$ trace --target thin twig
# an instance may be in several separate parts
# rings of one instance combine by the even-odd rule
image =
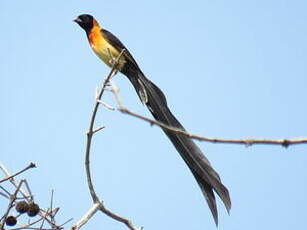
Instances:
[[[69,219],[60,225],[59,227],[62,227],[74,219],[72,218]]]
[[[280,139],[268,139],[260,138],[238,139],[232,139],[216,138],[206,137],[190,133],[184,130],[169,126],[163,123],[136,113],[126,108],[123,104],[119,90],[115,83],[111,81],[110,83],[111,87],[111,91],[114,96],[118,106],[117,110],[125,114],[138,118],[142,120],[150,123],[150,125],[156,125],[160,127],[169,131],[195,139],[200,141],[204,141],[213,143],[236,144],[243,144],[246,146],[250,146],[256,144],[261,144],[280,145],[286,148],[291,145],[302,144],[307,144],[307,138],[302,138]]]
[[[108,216],[118,221],[123,223],[131,230],[141,230],[144,228],[142,227],[138,227],[134,226],[131,220],[127,219],[116,214],[108,209],[107,209],[103,204],[100,208],[101,211]]]
[[[95,134],[95,133],[100,131],[101,130],[105,128],[105,126],[100,126],[102,127],[99,127],[94,130],[93,129],[93,134]]]
[[[51,212],[50,215],[49,215],[52,221],[53,223],[54,221],[54,216],[52,211],[53,209],[53,203],[54,195],[54,191],[52,188],[51,193],[50,204],[50,208]]]
[[[121,107],[125,108],[124,107],[123,101],[121,96],[120,94],[120,91],[115,82],[114,81],[110,81],[111,88],[111,92],[112,92],[119,107],[119,108],[123,108]]]
[[[7,191],[3,186],[0,185],[0,189],[2,189],[5,193],[0,192],[1,195],[5,196],[7,198],[9,199],[9,196],[10,196],[10,192]],[[7,193],[5,194],[5,193]]]
[[[0,192],[0,195],[8,199],[9,199],[9,196],[2,192]]]
[[[22,195],[28,202],[32,200],[33,198],[30,193],[26,194],[28,193],[26,192],[21,188],[20,187],[19,191]],[[16,187],[14,188],[17,188],[19,184],[15,179],[16,178],[12,177],[8,180]],[[1,168],[3,172],[4,172],[6,176],[10,176],[12,174],[3,166],[5,165],[1,164]],[[25,179],[24,181],[26,181]]]
[[[49,215],[49,209],[47,209],[47,210],[43,215],[43,219],[39,228],[40,229],[42,229],[44,225],[45,221],[46,220],[48,215]],[[51,214],[52,213],[52,209],[50,209]],[[51,220],[54,220],[52,218],[51,216]],[[52,226],[53,228],[53,225]]]
[[[232,139],[214,138],[202,136],[194,134],[187,132],[184,130],[172,127],[160,122],[141,115],[134,112],[122,106],[121,106],[117,109],[121,112],[148,122],[152,125],[156,125],[161,127],[162,128],[172,132],[192,138],[200,141],[204,141],[212,143],[235,144],[242,144],[246,146],[249,146],[257,144],[282,145],[281,146],[286,148],[290,146],[291,145],[303,144],[307,144],[307,138],[302,138],[280,139],[268,139],[260,138],[238,139]]]
[[[30,199],[33,200],[33,195],[30,187],[26,179],[24,183],[29,195]]]
[[[2,230],[4,229],[4,225],[7,217],[10,211],[13,206],[13,204],[16,198],[17,194],[19,191],[22,185],[23,182],[24,184],[24,180],[21,180],[18,185],[14,193],[11,195],[9,204],[7,209],[5,213],[2,218],[2,221],[0,229]]]
[[[115,110],[115,108],[101,100],[97,100],[97,102],[98,102],[108,109],[111,110]]]
[[[43,220],[43,217],[40,217],[40,218],[34,221],[24,225],[22,225],[16,228],[10,229],[13,230],[17,230],[30,228],[30,226],[32,226],[36,224],[37,223],[38,223]]]
[[[28,170],[28,169],[35,168],[36,166],[35,164],[31,162],[28,166],[21,170],[15,173],[0,180],[0,184],[1,183],[14,177]],[[4,171],[3,168],[4,166],[1,164],[0,166],[3,171]]]

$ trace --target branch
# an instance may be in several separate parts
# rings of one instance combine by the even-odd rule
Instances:
[[[25,181],[22,183],[26,184],[27,191],[25,191],[21,188],[20,187],[19,191],[22,195],[28,202],[33,200],[33,195],[32,197],[31,191],[27,185],[27,181],[26,180],[22,180]],[[0,164],[0,167],[4,174],[8,177],[12,176],[11,175],[9,171],[7,170],[3,164]],[[19,184],[15,179],[16,178],[12,177],[10,179],[11,184],[16,188],[17,188]]]
[[[1,183],[14,177],[26,171],[31,168],[35,168],[36,166],[35,164],[31,162],[27,167],[17,172],[16,173],[6,177],[0,180],[0,184]],[[3,167],[4,166],[0,165],[0,166],[3,170]]]
[[[94,129],[94,125],[98,109],[100,104],[110,109],[111,107],[105,103],[101,101],[102,96],[106,89],[106,86],[108,86],[110,80],[117,72],[117,66],[121,57],[125,51],[124,48],[120,53],[116,59],[111,58],[114,61],[110,72],[107,77],[103,81],[101,90],[96,94],[96,100],[90,121],[89,128],[87,134],[87,139],[85,155],[85,163],[86,173],[88,185],[93,202],[94,203],[92,207],[76,224],[71,227],[71,230],[78,230],[99,210],[108,216],[118,221],[123,223],[131,230],[139,230],[143,228],[138,228],[133,225],[131,221],[127,219],[116,214],[105,207],[103,203],[99,198],[96,193],[94,187],[91,177],[90,162],[90,158],[91,146],[93,135],[99,131],[104,128],[104,126]]]
[[[94,188],[91,177],[90,164],[90,157],[91,145],[93,134],[97,131],[94,131],[94,125],[97,113],[99,106],[101,103],[99,102],[111,77],[115,75],[117,70],[116,69],[117,65],[119,62],[120,57],[123,55],[124,49],[123,49],[115,61],[112,68],[110,72],[104,80],[100,91],[97,96],[96,100],[92,114],[89,127],[87,134],[87,140],[85,156],[85,164],[87,179],[88,185],[92,199],[94,203],[99,202],[99,199],[94,189]]]
[[[155,125],[160,127],[166,130],[195,139],[200,141],[204,141],[212,143],[235,144],[244,144],[245,146],[249,146],[257,144],[282,145],[281,146],[286,148],[291,145],[302,144],[307,144],[307,138],[302,138],[280,139],[265,139],[261,138],[261,139],[257,138],[243,139],[232,139],[216,138],[206,137],[190,133],[184,130],[169,126],[163,123],[136,113],[126,108],[123,104],[121,96],[117,87],[114,82],[111,82],[112,92],[115,98],[118,105],[117,110],[123,113],[150,123],[151,125]]]
[[[144,228],[142,227],[138,227],[134,226],[131,220],[127,219],[116,214],[108,209],[104,206],[102,205],[100,208],[101,211],[105,214],[113,219],[114,219],[125,224],[130,230],[141,230]]]
[[[10,211],[13,206],[13,204],[16,199],[17,194],[19,191],[21,187],[22,183],[24,183],[24,180],[21,180],[17,187],[15,191],[10,198],[10,201],[7,209],[5,213],[2,218],[3,218],[2,221],[0,229],[3,230],[4,228],[5,222],[8,215]]]
[[[58,230],[63,229],[63,224],[61,225],[56,224],[55,217],[60,208],[53,208],[53,190],[50,204],[50,208],[46,210],[40,208],[34,201],[32,193],[29,185],[26,179],[23,179],[18,182],[15,178],[15,176],[20,174],[31,168],[36,167],[34,163],[30,163],[27,167],[13,174],[10,173],[6,167],[2,164],[0,164],[0,168],[3,172],[5,174],[5,178],[1,180],[2,182],[8,180],[15,188],[14,194],[10,192],[0,185],[0,188],[6,193],[0,193],[2,195],[6,197],[9,201],[8,205],[7,210],[0,220],[0,230],[3,230],[8,216],[12,216],[16,219],[27,212],[30,218],[35,218],[37,215],[41,217],[36,221],[31,221],[29,220],[27,224],[23,224],[23,225],[16,228],[10,228],[11,230],[24,229],[31,229],[31,228],[35,229]],[[18,211],[18,215],[10,210],[15,206],[17,207],[20,200],[28,204],[28,209],[32,209],[29,207],[34,204],[36,210],[34,215],[34,211],[30,212],[32,213],[30,216],[28,210],[22,212]],[[48,223],[52,228],[44,228],[45,223]],[[40,228],[39,226],[32,226],[36,224],[40,224]],[[21,193],[22,197],[16,197]],[[9,215],[10,212],[12,213]]]

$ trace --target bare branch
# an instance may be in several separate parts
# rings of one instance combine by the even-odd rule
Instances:
[[[109,81],[116,72],[116,68],[118,63],[119,63],[119,60],[123,54],[124,50],[123,50],[117,58],[110,72],[106,78],[104,79],[101,90],[100,90],[95,103],[90,122],[89,128],[87,134],[87,140],[85,156],[85,164],[87,179],[88,184],[91,195],[94,203],[99,202],[98,196],[97,196],[92,182],[90,169],[89,162],[91,146],[92,138],[94,133],[93,129],[98,109],[100,104],[99,101],[101,98]]]
[[[60,227],[62,227],[74,219],[72,218],[69,219],[59,226]]]
[[[97,100],[97,102],[101,104],[105,107],[110,110],[115,110],[115,108],[113,107],[101,100]]]
[[[248,147],[249,146],[257,144],[282,145],[281,146],[286,148],[290,146],[290,145],[303,144],[307,144],[307,138],[302,138],[280,139],[266,139],[260,138],[238,139],[230,139],[216,138],[206,137],[186,132],[187,131],[183,130],[166,125],[165,124],[138,114],[122,106],[117,109],[121,112],[148,122],[152,125],[156,125],[161,127],[162,128],[172,132],[192,138],[200,141],[204,141],[212,143],[235,144],[242,144]]]
[[[13,204],[16,199],[17,194],[19,191],[21,187],[22,183],[24,183],[24,180],[21,180],[19,184],[18,184],[16,189],[15,191],[10,198],[10,201],[7,209],[5,213],[1,219],[2,219],[1,227],[0,228],[1,230],[4,229],[5,222],[8,215],[10,211],[13,206]]]
[[[31,162],[28,166],[21,170],[15,173],[4,178],[0,180],[0,184],[1,183],[14,177],[28,170],[28,169],[35,168],[36,166],[35,164]],[[7,172],[2,164],[0,164],[0,168],[6,173]]]
[[[27,224],[22,225],[18,227],[11,229],[12,230],[18,230],[23,229],[30,228],[30,226],[32,226],[38,223],[43,220],[43,217],[40,217],[40,218],[34,221]]]
[[[213,143],[236,144],[242,144],[246,146],[250,146],[256,144],[261,144],[280,145],[286,148],[291,145],[300,144],[307,144],[307,138],[303,138],[281,139],[265,139],[261,138],[261,139],[257,138],[243,139],[230,139],[216,138],[206,137],[190,133],[184,130],[169,126],[163,123],[136,113],[126,108],[123,104],[119,90],[114,82],[111,82],[112,92],[118,105],[117,110],[123,113],[140,119],[144,121],[148,122],[152,125],[156,125],[162,128],[175,133],[189,137],[196,140],[209,142]]]
[[[120,90],[119,89],[114,81],[111,81],[110,83],[112,90],[111,88],[111,92],[112,92],[119,107],[120,108],[124,108],[124,106],[122,98],[120,94]]]
[[[76,230],[80,229],[83,225],[87,223],[92,216],[98,211],[101,204],[100,202],[96,202],[96,204],[95,202],[91,209],[89,209],[87,213],[73,226],[72,226],[71,230]]]
[[[8,200],[10,197],[10,192],[6,190],[3,186],[0,185],[0,190],[1,188],[4,192],[5,193],[1,192],[0,191],[0,195],[1,195],[7,198]]]
[[[83,225],[87,223],[90,218],[99,210],[108,216],[118,221],[123,223],[131,230],[139,230],[143,228],[138,228],[133,225],[131,221],[114,213],[105,207],[102,202],[97,195],[94,188],[91,177],[90,162],[90,156],[92,139],[94,134],[104,128],[104,126],[98,128],[94,130],[94,126],[97,113],[100,103],[108,109],[112,109],[112,107],[108,105],[101,100],[102,96],[110,82],[110,80],[117,72],[117,66],[119,63],[121,57],[125,51],[124,48],[115,60],[112,56],[112,68],[110,72],[107,77],[103,81],[101,90],[97,91],[96,96],[96,100],[90,121],[89,128],[87,134],[87,140],[85,154],[85,163],[86,173],[88,185],[90,192],[94,205],[76,224],[71,227],[71,230],[76,230],[80,229]]]
[[[111,211],[102,205],[100,208],[101,211],[108,216],[118,221],[123,223],[131,230],[141,230],[144,228],[142,227],[138,227],[134,226],[132,222],[130,220],[120,216]]]
[[[99,127],[94,130],[93,129],[93,134],[95,134],[95,133],[100,131],[101,130],[105,128],[105,126],[100,126],[102,127]]]
[[[27,201],[31,201],[33,198],[29,189],[27,192],[25,191],[21,188],[19,190],[19,191],[22,195]],[[4,172],[7,177],[10,177],[11,175],[9,171],[5,168],[3,164],[1,164],[1,168],[3,172]],[[15,187],[17,190],[19,183],[14,179],[16,178],[12,177],[9,179],[10,181]],[[24,180],[24,183],[26,183],[26,180]],[[29,187],[30,186],[27,186],[27,190]]]

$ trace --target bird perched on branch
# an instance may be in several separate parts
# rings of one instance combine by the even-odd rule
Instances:
[[[73,20],[84,29],[91,47],[98,57],[111,68],[115,60],[124,48],[124,52],[117,65],[117,70],[128,77],[143,104],[145,104],[155,119],[167,125],[178,129],[185,130],[184,128],[172,113],[168,107],[166,97],[160,89],[146,77],[131,54],[118,38],[108,31],[102,28],[92,15],[83,14]],[[197,181],[208,204],[216,224],[218,224],[218,215],[214,191],[220,197],[229,213],[231,206],[231,202],[228,190],[222,183],[218,174],[212,167],[208,160],[196,144],[190,138],[162,128],[188,166]]]

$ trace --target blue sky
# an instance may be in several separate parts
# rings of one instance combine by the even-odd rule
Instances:
[[[12,171],[22,168],[32,161],[39,167],[23,175],[29,180],[38,203],[47,208],[51,189],[55,189],[55,202],[61,207],[60,222],[72,217],[76,221],[92,206],[86,182],[84,164],[85,135],[94,101],[95,90],[109,70],[91,51],[84,32],[71,20],[83,12],[93,14],[104,27],[116,34],[129,49],[146,75],[164,91],[173,112],[189,131],[211,137],[234,138],[283,138],[307,136],[306,116],[307,80],[307,30],[306,1],[195,1],[41,1],[0,1],[0,20],[2,31],[0,38],[0,95],[2,108],[0,117],[1,161]],[[143,226],[147,229],[216,229],[207,205],[193,177],[184,163],[162,131],[134,118],[102,109],[99,113],[96,125],[107,125],[106,129],[95,136],[92,157],[93,178],[97,191],[108,208],[132,220],[138,226]],[[219,200],[220,229],[304,229],[306,225],[307,183],[306,177],[307,145],[302,145],[285,148],[274,146],[257,146],[249,147],[198,142],[230,191],[233,207],[229,217]],[[122,75],[117,75],[116,80],[127,107],[141,114],[151,116],[140,102],[128,80]],[[96,215],[85,228],[126,229],[126,227],[102,215]],[[108,94],[104,100],[115,103]]]

